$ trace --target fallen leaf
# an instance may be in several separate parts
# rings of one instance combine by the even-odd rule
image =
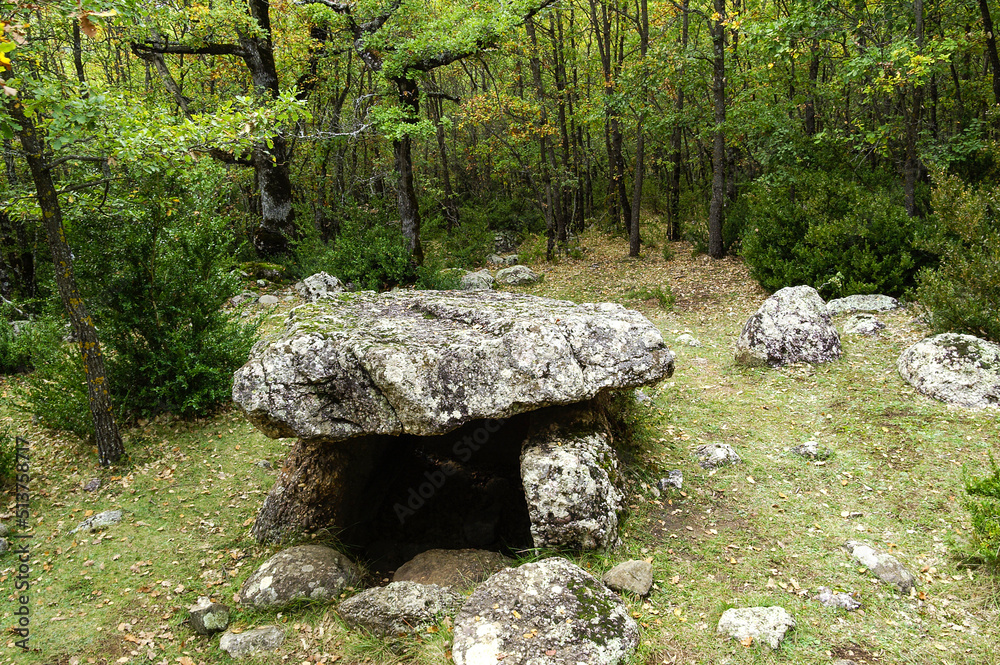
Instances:
[[[750,647],[753,643],[753,637],[751,636],[747,636],[740,640],[741,644],[745,647]]]

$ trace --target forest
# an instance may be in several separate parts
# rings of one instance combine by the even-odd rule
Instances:
[[[738,254],[765,290],[809,283],[826,298],[878,292],[920,300],[936,328],[1000,339],[996,294],[1000,276],[997,207],[1000,65],[990,3],[949,0],[490,0],[479,2],[388,0],[211,1],[61,0],[45,3],[0,1],[1,122],[5,171],[0,198],[0,364],[5,372],[34,368],[22,399],[43,422],[82,434],[96,431],[102,464],[124,454],[116,423],[161,413],[198,414],[227,399],[230,372],[241,363],[259,325],[221,311],[244,279],[295,280],[322,269],[362,288],[448,288],[450,269],[481,266],[499,234],[516,242],[540,238],[546,262],[574,255],[577,235],[593,227],[620,240],[623,254],[674,250],[644,246],[644,232],[654,223],[714,259]],[[81,350],[71,353],[62,342],[67,321]],[[15,321],[31,321],[30,334],[15,336]]]

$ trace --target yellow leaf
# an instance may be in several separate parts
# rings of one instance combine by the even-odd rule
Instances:
[[[195,661],[191,658],[187,656],[183,656],[178,659],[180,665],[195,665]]]
[[[752,646],[753,642],[753,637],[751,636],[747,636],[740,640],[740,642],[744,647],[748,647]]]

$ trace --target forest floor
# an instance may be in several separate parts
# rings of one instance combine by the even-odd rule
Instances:
[[[962,567],[953,552],[967,540],[969,523],[963,504],[963,471],[981,474],[998,451],[998,414],[954,409],[916,394],[895,372],[897,355],[928,332],[912,307],[879,316],[888,325],[879,337],[844,337],[844,358],[829,364],[752,370],[734,366],[732,349],[744,322],[766,298],[739,260],[693,256],[687,243],[654,243],[638,260],[625,257],[626,241],[588,232],[581,240],[580,258],[531,266],[546,276],[541,283],[520,291],[584,302],[613,300],[640,310],[658,326],[677,357],[674,377],[645,391],[654,399],[643,406],[644,436],[634,444],[639,456],[629,472],[632,494],[620,549],[579,559],[597,575],[626,559],[651,559],[657,584],[648,599],[625,599],[644,630],[634,664],[830,663],[841,657],[862,664],[980,665],[1000,662],[1000,583],[985,570]],[[128,432],[129,466],[105,470],[97,466],[95,450],[75,438],[39,428],[3,400],[0,418],[31,442],[31,649],[26,655],[14,647],[16,558],[9,553],[0,558],[0,663],[88,664],[143,663],[194,665],[229,662],[217,640],[197,636],[186,624],[186,608],[203,594],[228,603],[244,578],[276,550],[251,541],[247,531],[292,442],[265,438],[232,409],[193,422],[162,418]],[[245,663],[448,663],[449,625],[396,645],[348,632],[330,605],[310,605],[279,613],[233,609],[236,630],[276,622],[289,634],[279,654]],[[714,633],[718,618],[727,607],[782,605],[798,622],[778,651],[728,640]],[[913,595],[901,596],[855,563],[841,546],[855,538],[894,555],[920,579]],[[692,450],[706,442],[729,442],[745,462],[713,471],[698,467]],[[820,585],[854,593],[864,606],[855,612],[825,608],[812,598]],[[68,533],[87,516],[109,509],[123,509],[125,521],[96,534]],[[789,453],[792,447],[813,439],[835,451],[830,460],[812,462]],[[672,468],[684,472],[684,487],[658,495],[651,487]],[[702,342],[698,348],[674,343],[685,332]],[[15,500],[9,494],[0,518],[9,523]],[[101,488],[89,493],[82,486],[100,478]]]

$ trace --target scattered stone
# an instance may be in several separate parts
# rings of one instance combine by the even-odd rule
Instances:
[[[641,560],[629,560],[617,565],[603,575],[602,582],[611,589],[618,592],[627,591],[643,596],[648,595],[653,583],[653,571],[652,566],[649,562]]]
[[[518,256],[515,254],[506,255],[502,256],[497,254],[490,254],[486,259],[487,265],[502,267],[507,267],[517,265],[519,262]]]
[[[92,532],[99,529],[116,524],[121,522],[123,514],[121,510],[108,510],[94,515],[86,519],[69,533],[74,534],[80,531]]]
[[[232,297],[229,302],[233,307],[246,303],[256,303],[258,296],[255,292],[245,291]]]
[[[27,332],[31,325],[31,321],[27,320],[17,320],[9,322],[12,330],[12,336],[15,338],[22,334]]]
[[[575,431],[568,436],[558,424],[553,424],[549,429],[532,435],[525,441],[521,456],[521,474],[531,522],[531,533],[535,548],[560,547],[583,550],[610,549],[617,545],[619,516],[624,508],[624,497],[618,486],[618,459],[610,445],[608,433],[598,431]]]
[[[257,301],[258,304],[264,306],[273,306],[278,304],[279,300],[276,296],[272,295],[262,295]]]
[[[197,602],[189,607],[189,624],[196,633],[207,636],[215,633],[224,631],[228,626],[230,618],[230,608],[224,604],[212,602],[209,597],[203,596],[198,598]]]
[[[272,651],[278,648],[284,640],[285,632],[276,626],[267,626],[238,633],[226,632],[220,638],[219,647],[233,658],[239,658],[265,651]]]
[[[453,587],[464,589],[477,585],[495,573],[507,567],[511,561],[499,553],[485,550],[469,549],[452,550],[442,549],[432,549],[418,555],[397,569],[393,577],[393,581],[407,581],[444,587]]]
[[[505,231],[495,234],[494,241],[494,253],[500,255],[506,255],[515,251],[519,244],[517,234]]]
[[[853,295],[842,298],[830,300],[826,305],[827,309],[831,315],[858,312],[876,312],[887,311],[899,308],[900,304],[898,300],[892,297],[884,295]]]
[[[667,477],[661,478],[658,482],[658,488],[662,491],[666,491],[668,487],[672,487],[678,490],[682,488],[683,480],[683,472],[680,470],[670,470]]]
[[[274,555],[263,564],[243,583],[236,600],[241,604],[262,607],[281,607],[298,598],[314,600],[330,600],[340,594],[346,587],[359,584],[361,577],[360,571],[345,555],[331,548],[319,545],[305,545],[288,548]]]
[[[502,269],[497,273],[496,280],[502,284],[516,286],[531,284],[538,282],[541,278],[539,275],[526,266],[520,265],[516,265]]]
[[[845,334],[855,335],[874,336],[879,335],[880,331],[886,328],[886,325],[871,314],[862,313],[851,316],[844,324],[844,330]]]
[[[833,456],[833,452],[829,448],[820,444],[817,441],[811,440],[792,448],[792,452],[804,458],[815,460],[826,460]]]
[[[459,285],[461,290],[468,291],[488,290],[493,289],[494,279],[488,270],[484,269],[477,272],[466,272],[461,276]]]
[[[0,537],[6,537],[10,535],[10,530],[9,526],[4,523],[0,522]]]
[[[823,605],[827,607],[841,608],[847,611],[854,611],[861,607],[861,603],[848,593],[840,592],[835,592],[826,587],[819,587],[817,595],[813,598]]]
[[[829,362],[840,357],[842,352],[839,334],[831,322],[829,314],[823,300],[813,288],[808,286],[785,287],[767,299],[757,312],[747,321],[737,342],[735,358],[738,364],[750,366],[779,366],[798,362],[817,363]]]
[[[916,577],[910,572],[894,557],[886,553],[879,553],[871,547],[858,541],[849,541],[843,546],[857,561],[870,570],[882,581],[894,587],[902,594],[908,594],[916,583]]]
[[[637,403],[642,404],[652,403],[653,399],[644,392],[642,390],[636,389],[634,392],[634,396]]]
[[[919,341],[902,353],[896,365],[901,376],[923,394],[947,403],[975,409],[1000,407],[1000,345],[973,336],[951,333],[945,333]]]
[[[639,629],[622,600],[579,567],[561,558],[550,558],[497,573],[479,587],[467,601],[455,621],[452,655],[456,665],[495,665],[499,663],[545,663],[551,665],[612,665],[626,661],[638,645]]]
[[[702,343],[691,335],[686,333],[678,336],[675,340],[676,343],[680,345],[685,345],[691,347],[701,347]]]
[[[699,466],[705,469],[717,468],[731,464],[741,463],[742,459],[731,445],[723,443],[712,443],[699,446],[696,450]]]
[[[256,461],[255,466],[265,470],[271,470],[273,467],[269,460],[261,460],[257,462]]]
[[[262,287],[262,288],[267,286],[268,285],[268,281],[267,280],[262,278],[263,279],[257,279],[256,282],[257,286]]]
[[[94,478],[89,481],[83,486],[83,490],[89,492],[93,492],[98,490],[101,486],[101,480],[98,478]]]
[[[5,554],[9,547],[6,537],[0,537],[0,555]]]
[[[408,581],[398,581],[385,586],[368,589],[340,603],[338,612],[347,624],[353,628],[362,628],[375,635],[383,637],[392,637],[408,635],[425,627],[436,623],[447,616],[454,616],[462,605],[463,597],[446,587],[424,584]]]
[[[337,294],[345,292],[346,288],[344,284],[337,278],[325,272],[321,271],[306,278],[294,285],[295,290],[302,298],[308,302],[313,303],[323,299],[335,298]]]
[[[732,608],[725,611],[719,621],[716,633],[727,634],[733,639],[742,640],[749,638],[754,641],[766,643],[773,651],[778,649],[788,630],[796,626],[795,619],[782,607],[776,606],[768,607]]]

